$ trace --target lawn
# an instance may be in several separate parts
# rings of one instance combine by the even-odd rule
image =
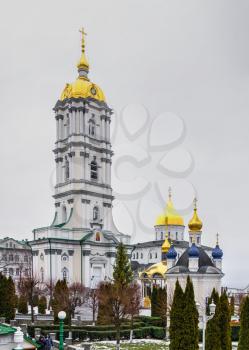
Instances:
[[[141,340],[138,344],[135,340],[133,344],[126,343],[122,343],[121,346],[121,350],[168,350],[168,346],[166,345],[164,341],[152,341],[147,340],[143,341]],[[113,342],[108,343],[106,342],[102,342],[94,344],[95,349],[98,350],[114,350],[115,346]]]

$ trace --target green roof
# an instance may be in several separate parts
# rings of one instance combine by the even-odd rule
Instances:
[[[16,331],[16,329],[12,327],[5,324],[0,324],[0,335],[11,334],[15,333]]]
[[[33,345],[38,349],[40,349],[42,346],[43,345],[39,343],[34,339],[32,339],[32,338],[28,336],[24,336],[24,340]]]

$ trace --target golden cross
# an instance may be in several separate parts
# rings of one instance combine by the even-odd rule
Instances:
[[[217,238],[216,244],[219,245],[219,233],[216,234],[216,240]]]
[[[168,192],[169,199],[171,199],[172,193],[172,189],[169,185]]]
[[[197,198],[195,197],[193,201],[194,207],[194,209],[197,209]]]
[[[83,26],[79,31],[82,35],[83,38],[85,34],[86,35],[88,34],[85,32]]]

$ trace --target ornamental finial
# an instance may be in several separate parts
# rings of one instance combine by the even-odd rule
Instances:
[[[84,74],[80,74],[80,76],[85,78],[86,80],[87,78],[87,74],[89,70],[89,64],[86,58],[85,53],[85,35],[87,35],[83,28],[78,31],[82,34],[81,45],[81,51],[82,51],[80,60],[77,65],[79,73],[83,71],[85,72]]]
[[[172,197],[172,189],[170,185],[168,189],[168,195],[170,201]]]
[[[219,233],[217,233],[216,236],[216,244],[218,247],[219,243]]]
[[[81,41],[82,53],[86,52],[85,51],[85,35],[87,35],[86,31],[85,33],[83,26],[79,31],[82,35],[82,43]]]
[[[194,210],[197,210],[197,201],[198,201],[196,197],[195,197],[193,201]]]

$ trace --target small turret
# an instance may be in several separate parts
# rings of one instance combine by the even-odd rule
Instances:
[[[176,263],[177,253],[174,247],[173,243],[171,243],[170,249],[168,251],[166,255],[167,257],[167,263],[168,269],[172,268],[175,264]]]
[[[203,225],[202,221],[199,218],[197,212],[197,199],[195,198],[193,202],[194,204],[194,211],[193,216],[189,222],[188,226],[189,228],[189,241],[191,245],[193,241],[194,242],[195,242],[197,246],[200,246],[201,244],[202,227]]]
[[[194,241],[188,251],[189,259],[189,268],[190,272],[197,272],[199,268],[199,258],[200,252],[199,254],[199,249],[196,245]]]
[[[222,263],[223,251],[220,249],[219,244],[219,235],[217,232],[217,239],[215,248],[212,251],[212,253],[213,261],[215,265],[218,269],[222,270]]]

